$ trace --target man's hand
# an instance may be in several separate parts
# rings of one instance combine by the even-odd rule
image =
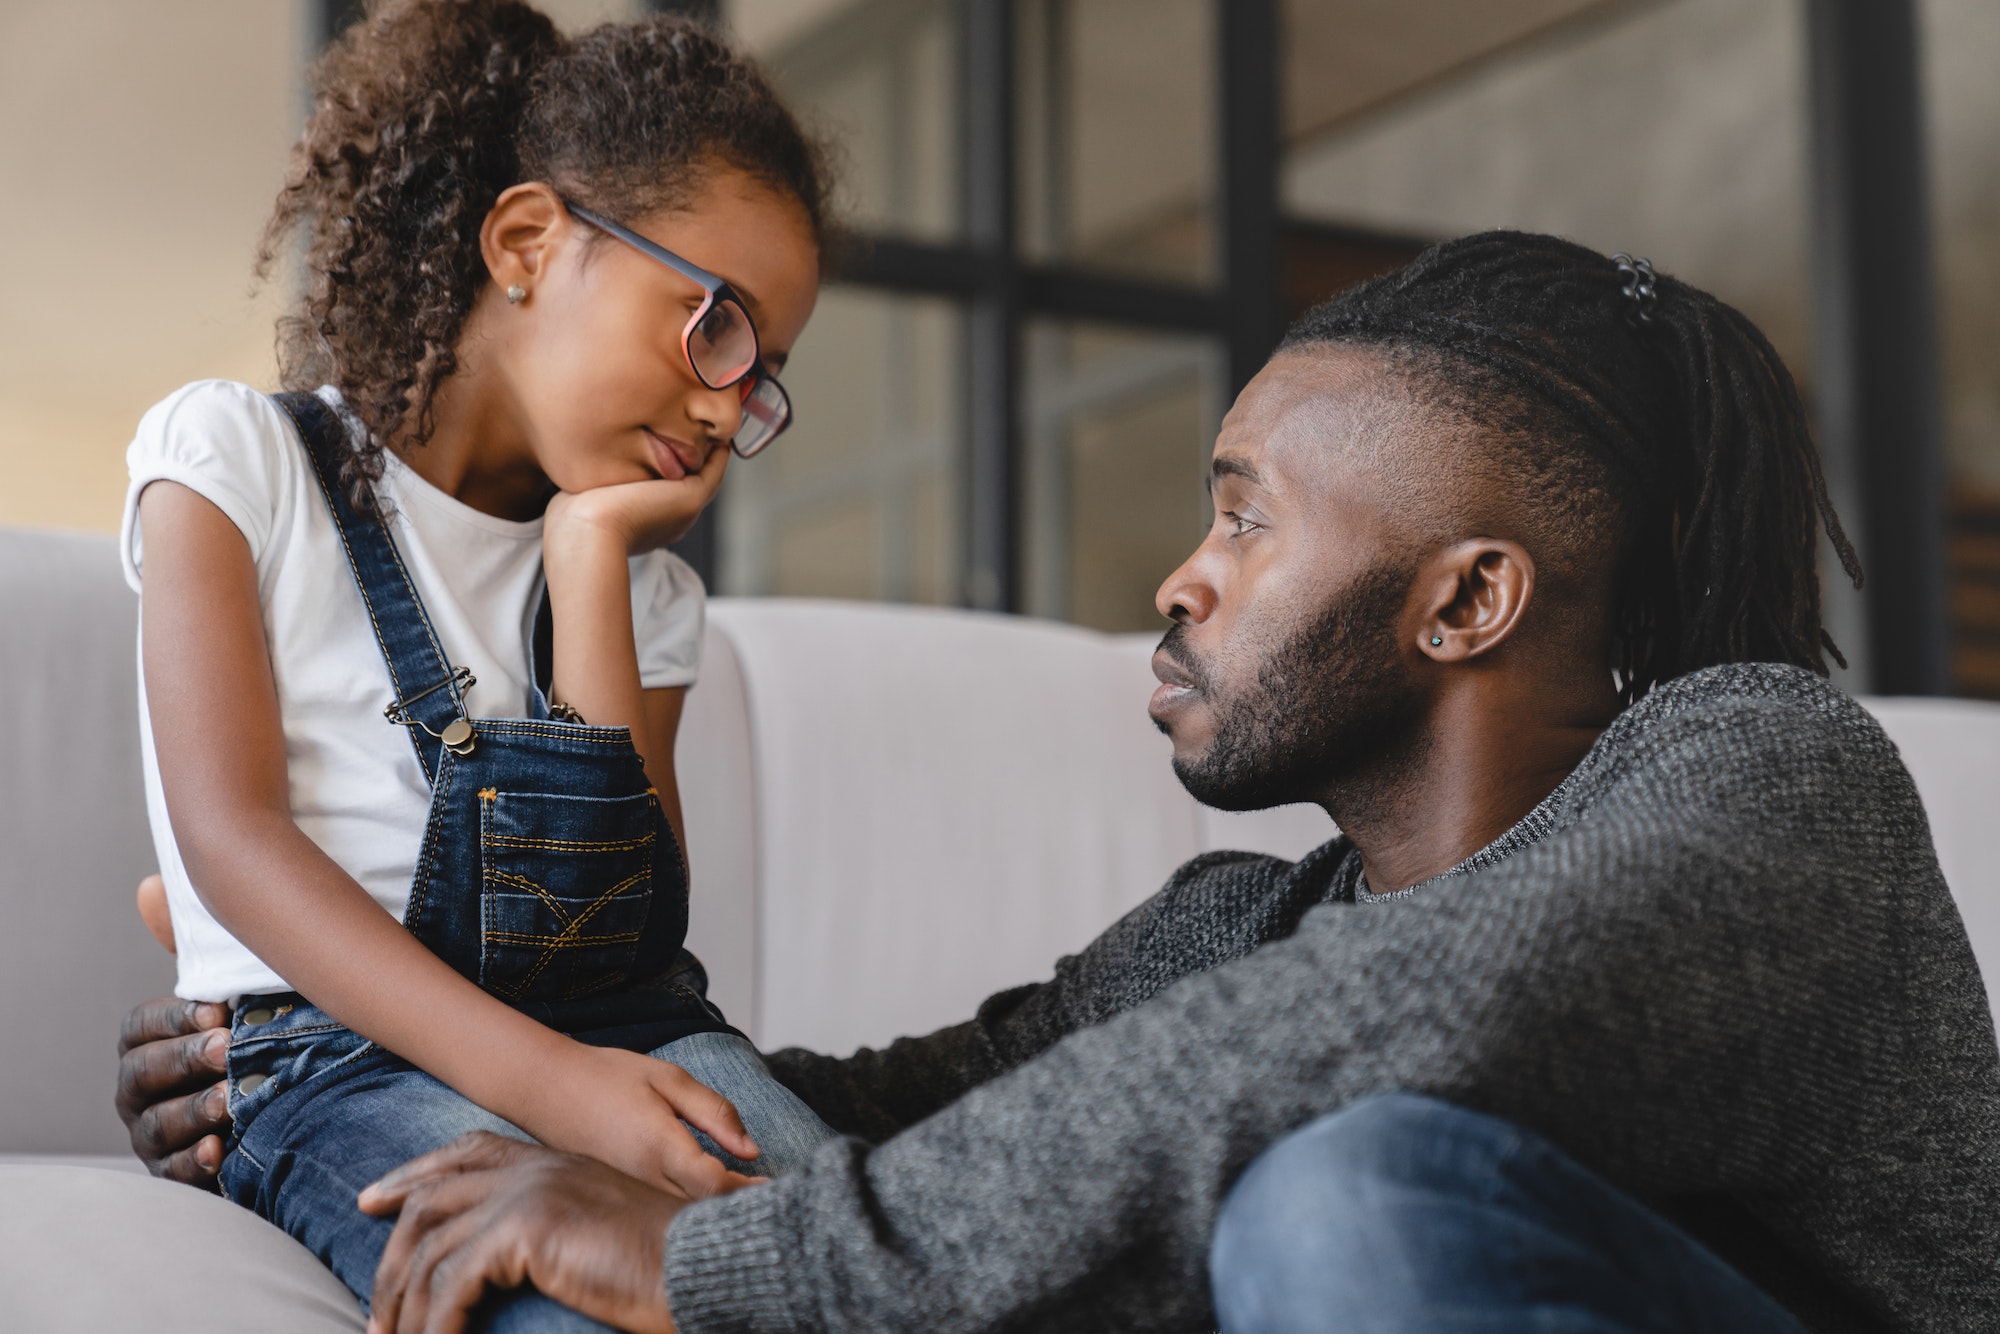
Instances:
[[[369,1334],[458,1334],[484,1290],[532,1283],[541,1293],[609,1325],[643,1334],[674,1334],[663,1278],[665,1237],[683,1203],[598,1162],[484,1132],[472,1132],[445,1148],[405,1165],[362,1192],[358,1205],[371,1215],[401,1214],[375,1274]]]
[[[154,1175],[206,1188],[217,1174],[225,1151],[221,1136],[229,1129],[225,1084],[229,1013],[226,1006],[167,998],[141,1004],[125,1020],[120,1038],[117,1107],[131,1137],[133,1150]]]

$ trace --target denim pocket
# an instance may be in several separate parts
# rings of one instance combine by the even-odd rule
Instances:
[[[651,792],[615,797],[481,791],[482,931],[480,982],[487,991],[510,1001],[571,999],[626,984],[649,909],[662,814]]]

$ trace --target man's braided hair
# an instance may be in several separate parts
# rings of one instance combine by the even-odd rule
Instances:
[[[1626,290],[1628,277],[1610,257],[1553,237],[1497,230],[1436,244],[1404,269],[1361,285],[1307,312],[1286,335],[1284,348],[1343,343],[1380,349],[1400,369],[1467,419],[1498,462],[1560,526],[1592,528],[1586,545],[1617,564],[1612,610],[1613,671],[1628,702],[1671,677],[1720,663],[1773,660],[1828,672],[1823,650],[1847,665],[1821,624],[1816,557],[1822,524],[1845,573],[1860,587],[1862,569],[1827,495],[1824,477],[1795,382],[1765,337],[1744,315],[1708,294],[1667,277],[1657,278],[1656,296],[1643,302]]]

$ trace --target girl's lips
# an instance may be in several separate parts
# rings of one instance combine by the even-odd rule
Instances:
[[[699,472],[704,461],[694,446],[674,438],[661,436],[649,428],[642,428],[652,449],[656,468],[665,480],[679,480]]]

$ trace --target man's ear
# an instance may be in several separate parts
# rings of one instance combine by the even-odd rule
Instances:
[[[1515,633],[1535,592],[1535,569],[1533,559],[1520,544],[1503,539],[1475,538],[1446,547],[1427,560],[1417,575],[1419,652],[1438,662],[1464,662],[1490,653]]]
[[[504,290],[517,287],[529,294],[545,272],[554,240],[570,223],[570,215],[550,186],[538,181],[512,186],[500,195],[482,223],[480,238],[482,254],[495,285]]]

